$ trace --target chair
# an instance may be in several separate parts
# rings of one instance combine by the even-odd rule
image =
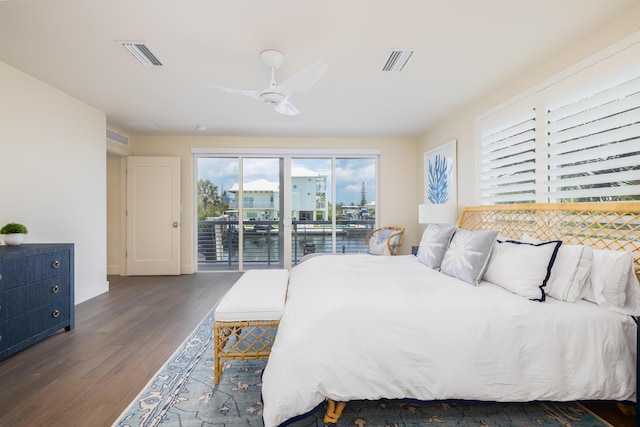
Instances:
[[[399,226],[387,226],[379,228],[373,230],[366,235],[365,240],[369,250],[369,253],[375,255],[389,255],[393,256],[398,255],[405,229]]]

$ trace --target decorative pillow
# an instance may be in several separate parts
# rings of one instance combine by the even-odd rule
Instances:
[[[387,237],[380,237],[378,232],[375,235],[370,238],[368,245],[368,250],[369,254],[376,255],[391,255],[387,244]]]
[[[582,245],[568,245],[562,244],[557,253],[545,291],[546,295],[558,300],[570,302],[574,303],[582,298],[585,289],[588,285],[593,252],[590,247]],[[522,242],[538,244],[542,242],[526,234],[522,238]]]
[[[498,285],[516,294],[535,301],[545,301],[544,289],[551,274],[551,270],[562,241],[552,241],[535,244],[510,240],[504,241],[498,240],[495,246],[484,275],[483,279]]]
[[[384,228],[372,234],[369,240],[368,245],[368,250],[369,254],[376,255],[391,255],[388,244],[387,244],[389,237],[397,230],[388,229]]]
[[[634,271],[634,262],[632,253],[627,251],[593,250],[593,258],[588,290],[584,298],[610,310],[631,315],[640,315],[640,285]]]
[[[441,271],[445,274],[459,279],[476,286],[483,275],[493,246],[500,231],[498,230],[476,231],[470,231],[457,229],[444,255],[441,266]]]
[[[428,224],[422,236],[417,255],[418,261],[432,269],[439,270],[446,250],[453,235],[456,229],[455,226],[443,226],[436,224]]]

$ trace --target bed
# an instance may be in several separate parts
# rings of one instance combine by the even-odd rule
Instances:
[[[263,419],[266,427],[277,426],[313,410],[325,401],[329,402],[325,423],[336,423],[346,401],[408,398],[421,400],[538,401],[602,400],[636,402],[637,387],[637,316],[640,312],[640,293],[637,278],[640,271],[640,202],[540,204],[470,207],[464,210],[436,269],[425,264],[427,226],[418,256],[329,255],[312,258],[291,269],[286,304],[272,351],[263,375]],[[481,253],[461,244],[465,235],[494,241],[475,284],[450,270],[465,263],[455,256],[456,249]],[[570,248],[581,251],[567,290],[557,287],[561,265],[566,265]],[[614,273],[612,268],[626,259],[631,259]],[[599,282],[616,276],[619,280],[614,284]],[[584,253],[591,254],[586,265]],[[548,271],[539,273],[541,265]]]

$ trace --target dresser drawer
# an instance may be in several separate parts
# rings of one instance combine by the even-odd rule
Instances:
[[[28,282],[27,279],[27,272],[29,268],[28,257],[0,261],[0,292],[6,289],[21,286]]]
[[[67,328],[70,324],[70,312],[71,308],[69,299],[65,299],[60,301],[0,322],[0,353],[5,350],[18,345],[23,348],[60,329]]]
[[[55,252],[46,253],[15,259],[11,259],[0,262],[0,292],[5,289],[21,286],[26,283],[29,283],[52,277],[69,274],[70,270],[70,256],[69,251],[57,251]]]
[[[70,270],[69,251],[61,251],[59,252],[52,252],[29,257],[30,267],[27,271],[27,281],[30,282],[58,276],[68,274]]]
[[[50,304],[63,299],[70,297],[70,277],[69,274],[52,278],[9,289],[0,293],[0,321],[5,320]]]

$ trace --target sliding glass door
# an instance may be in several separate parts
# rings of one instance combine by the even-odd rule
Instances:
[[[332,159],[292,158],[291,163],[291,208],[292,230],[292,263],[297,264],[303,256],[315,253],[332,253],[334,245],[332,214]]]
[[[283,162],[283,158],[242,158],[242,202],[239,206],[241,213],[243,238],[242,257],[243,270],[255,268],[283,268],[284,264],[283,251],[283,245],[282,206],[281,192],[283,175],[281,166]]]
[[[267,152],[232,155],[195,155],[197,182],[197,271],[240,270],[272,268],[289,268],[298,263],[306,256],[321,253],[350,253],[366,251],[365,235],[374,228],[376,213],[377,155],[343,156],[325,154],[310,156],[287,154],[271,155]]]
[[[365,240],[366,234],[373,229],[376,216],[375,191],[377,158],[350,158],[332,157],[330,158],[291,158],[291,167],[292,264],[296,264],[306,255],[317,253],[351,253],[366,252],[367,248]]]
[[[365,239],[367,233],[373,230],[376,222],[376,172],[377,158],[336,158],[335,163],[336,201],[336,229],[337,233],[336,246],[336,253],[350,253],[367,252],[367,247]]]
[[[199,157],[196,164],[197,172],[196,196],[197,252],[197,270],[201,271],[214,270],[238,270],[239,242],[239,212],[237,196],[237,187],[239,180],[239,163],[238,158],[216,157]]]

